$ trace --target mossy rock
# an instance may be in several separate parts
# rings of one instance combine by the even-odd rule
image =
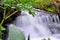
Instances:
[[[56,9],[55,5],[52,4],[52,0],[36,0],[33,4],[34,7],[39,9],[44,10],[50,12],[57,12],[57,7]]]

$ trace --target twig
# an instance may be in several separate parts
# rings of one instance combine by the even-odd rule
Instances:
[[[6,17],[5,19],[7,19],[13,15],[18,12],[18,10],[14,12]]]
[[[0,24],[0,40],[2,37],[2,33],[1,30],[2,32],[1,28],[3,23],[4,23],[5,19],[5,14],[6,10],[4,10],[4,14],[3,19]]]

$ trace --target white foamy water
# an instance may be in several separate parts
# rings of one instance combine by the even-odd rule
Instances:
[[[59,40],[60,35],[57,34],[60,34],[60,25],[59,21],[60,23],[58,15],[53,14],[55,15],[49,14],[46,13],[48,12],[44,12],[39,10],[41,12],[38,12],[38,10],[35,10],[35,14],[36,14],[34,18],[32,15],[31,16],[27,10],[23,10],[21,13],[21,15],[17,17],[13,24],[15,24],[17,27],[19,29],[23,32],[27,40],[27,37],[30,33],[30,36],[31,40],[42,40],[43,38],[47,38],[45,39],[50,38],[52,39],[50,40]]]

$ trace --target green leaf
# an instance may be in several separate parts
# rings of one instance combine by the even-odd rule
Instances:
[[[2,32],[4,30],[6,30],[2,25],[1,28]]]
[[[35,13],[33,11],[32,14],[33,18],[35,15]]]
[[[32,14],[33,18],[35,14],[35,13],[31,10],[29,10],[29,14]]]
[[[13,9],[15,9],[15,7],[10,7]]]
[[[50,40],[50,38],[47,39]]]
[[[2,40],[1,38],[0,40]]]
[[[42,40],[46,40],[44,37]]]
[[[25,40],[25,37],[22,32],[18,29],[17,28],[16,26],[11,24],[9,27],[9,40]]]
[[[28,40],[30,40],[30,33],[28,36]]]

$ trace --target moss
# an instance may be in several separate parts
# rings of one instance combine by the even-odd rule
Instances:
[[[52,7],[51,8],[47,8],[47,11],[52,12],[56,12],[56,9]]]
[[[52,0],[36,0],[33,5],[34,5],[34,7],[39,9],[51,12],[56,12],[57,11],[56,7],[52,4]]]

